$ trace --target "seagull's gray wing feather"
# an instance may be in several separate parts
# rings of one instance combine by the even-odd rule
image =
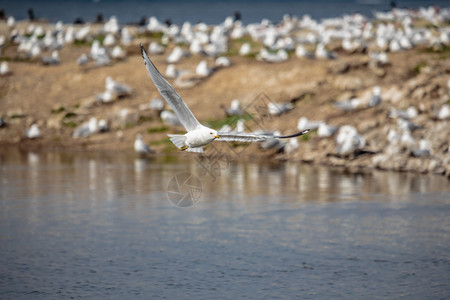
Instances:
[[[142,56],[144,60],[146,68],[148,71],[152,80],[160,93],[178,117],[180,121],[187,131],[191,131],[195,129],[200,124],[193,114],[184,102],[181,97],[169,83],[161,74],[156,68],[149,58],[141,43],[140,47]]]
[[[296,133],[291,135],[279,136],[263,134],[241,133],[232,133],[234,132],[226,133],[218,133],[219,137],[216,141],[229,141],[252,142],[257,142],[264,141],[270,139],[281,139],[297,137],[309,132],[309,129]]]

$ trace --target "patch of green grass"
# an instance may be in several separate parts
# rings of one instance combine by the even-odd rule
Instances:
[[[248,35],[238,39],[231,40],[230,44],[229,45],[229,49],[225,54],[225,56],[234,56],[239,54],[239,51],[242,45],[246,43],[249,43],[251,48],[251,53],[245,56],[246,57],[250,58],[254,58],[261,47],[260,43],[256,42]]]
[[[143,32],[145,33],[140,33],[136,36],[139,38],[148,38],[157,39],[161,39],[164,34],[163,32]]]
[[[147,128],[147,133],[152,134],[150,133],[154,133],[167,132],[168,131],[168,127],[164,126],[158,126],[156,127],[151,127]]]
[[[80,41],[81,40],[74,40],[72,45],[78,47],[86,46],[90,46],[92,43],[92,42],[84,40]]]
[[[310,140],[310,139],[313,134],[316,135],[318,130],[316,129],[314,130],[313,130],[301,136],[300,135],[300,140],[301,142],[305,142],[309,140]]]
[[[77,114],[72,112],[68,112],[64,115],[63,120],[73,118],[77,116]]]
[[[252,115],[245,115],[241,116],[229,116],[223,119],[210,119],[205,122],[208,126],[217,129],[219,129],[225,125],[229,125],[231,127],[235,127],[239,119],[247,120],[252,119]]]
[[[78,124],[76,122],[72,121],[63,121],[63,126],[71,128],[73,128],[77,127]]]
[[[153,117],[149,116],[142,116],[142,114],[139,118],[139,122],[141,123],[142,122],[149,122],[153,121]]]
[[[419,74],[420,74],[421,70],[428,65],[427,62],[423,61],[420,62],[415,66],[411,69],[410,69],[409,73],[413,76],[415,76]]]
[[[94,39],[94,40],[98,40],[102,46],[103,44],[103,42],[106,36],[105,34],[99,34],[95,36]]]
[[[52,109],[51,112],[53,114],[58,114],[65,111],[65,107],[64,106],[60,106],[59,108]]]
[[[440,47],[427,47],[422,49],[421,52],[424,53],[434,53],[441,54],[450,53],[450,46],[446,45],[444,45]]]
[[[130,129],[136,126],[136,124],[132,123],[126,123],[124,127],[124,129]]]

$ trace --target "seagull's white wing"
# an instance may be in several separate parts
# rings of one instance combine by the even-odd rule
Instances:
[[[141,53],[150,76],[158,90],[163,97],[168,103],[172,109],[178,117],[180,121],[187,131],[191,131],[195,129],[200,124],[193,114],[184,102],[180,96],[175,90],[156,68],[149,58],[141,43],[140,47],[141,49]]]
[[[218,133],[219,137],[216,141],[230,141],[253,142],[257,142],[266,140],[271,139],[281,139],[297,137],[309,132],[309,129],[296,133],[291,135],[279,136],[263,134],[241,133],[235,133],[231,132],[227,133]]]

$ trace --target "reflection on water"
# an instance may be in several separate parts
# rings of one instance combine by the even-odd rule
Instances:
[[[394,173],[376,171],[366,174],[354,174],[346,173],[341,170],[318,166],[303,165],[299,163],[276,163],[266,164],[259,162],[237,163],[228,163],[215,169],[214,173],[202,172],[202,167],[197,160],[178,160],[174,162],[168,162],[163,158],[141,158],[128,155],[85,153],[49,152],[42,153],[11,151],[0,153],[1,170],[1,186],[0,195],[4,200],[13,196],[28,199],[43,197],[57,194],[69,197],[85,198],[91,201],[112,201],[117,198],[129,196],[138,197],[148,205],[156,205],[155,202],[166,199],[167,186],[171,178],[180,172],[189,172],[201,180],[203,193],[201,201],[210,202],[222,198],[232,201],[235,196],[239,196],[240,200],[249,201],[254,197],[263,196],[273,202],[295,202],[312,201],[316,202],[373,200],[378,201],[410,201],[410,194],[420,194],[422,198],[430,194],[434,202],[448,200],[449,181],[441,176],[425,176],[416,174]],[[159,198],[154,195],[163,196]]]
[[[2,149],[0,157],[0,298],[11,299],[67,298],[72,297],[131,299],[166,298],[258,298],[355,299],[368,298],[450,298],[450,188],[449,181],[443,177],[373,171],[367,174],[352,174],[329,168],[291,163],[245,163],[174,159],[170,157],[139,158],[128,154],[47,152],[24,152]],[[177,208],[168,199],[168,183],[176,174],[189,172],[202,181],[202,194],[198,203],[192,208]]]

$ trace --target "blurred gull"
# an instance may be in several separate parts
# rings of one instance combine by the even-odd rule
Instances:
[[[98,127],[99,131],[103,133],[104,132],[108,132],[109,130],[108,122],[104,119],[100,119],[98,122]]]
[[[180,73],[176,68],[174,64],[169,64],[166,69],[165,74],[166,77],[169,78],[177,78],[180,74]]]
[[[159,72],[150,60],[141,43],[141,53],[145,63],[148,72],[152,80],[160,93],[175,112],[180,121],[187,131],[185,135],[169,135],[171,141],[177,148],[191,152],[203,153],[203,146],[207,145],[215,140],[224,141],[258,142],[273,138],[291,138],[302,135],[309,131],[299,132],[293,135],[281,136],[240,133],[219,133],[215,130],[207,127],[199,123],[195,117],[179,95],[163,76]]]
[[[251,47],[249,43],[245,43],[240,47],[239,54],[241,56],[245,56],[250,54],[251,52]]]
[[[177,45],[173,50],[171,54],[166,58],[166,62],[171,64],[178,63],[181,59],[182,58],[186,57],[190,54]]]
[[[99,104],[104,103],[109,103],[114,101],[117,100],[118,96],[114,93],[111,91],[107,90],[102,93],[94,95],[96,100]]]
[[[41,133],[39,128],[37,124],[32,124],[30,128],[26,130],[26,137],[30,139],[33,139],[41,137]]]
[[[165,104],[163,100],[159,98],[155,98],[150,101],[150,109],[155,111],[162,112],[164,110]]]
[[[180,126],[182,125],[180,121],[176,115],[172,112],[167,110],[165,110],[161,112],[160,116],[164,123],[169,125],[172,126]]]
[[[237,99],[235,99],[231,101],[231,104],[229,108],[225,108],[225,112],[227,116],[236,116],[241,115],[244,113],[241,107],[240,101]]]
[[[7,124],[5,120],[0,116],[0,128],[3,128],[7,126]]]
[[[365,139],[358,135],[356,128],[349,125],[346,125],[341,127],[336,138],[337,153],[341,155],[348,155],[354,153],[356,150],[361,149],[365,146]]]
[[[85,65],[89,62],[89,58],[87,54],[83,53],[77,58],[77,64],[81,66],[84,65]]]
[[[0,76],[10,75],[11,73],[11,69],[10,71],[8,63],[7,61],[3,61],[0,65]]]
[[[204,60],[203,60],[197,65],[196,70],[196,74],[202,77],[207,77],[211,75],[214,71],[214,68],[211,68],[207,66],[207,62]]]
[[[289,111],[293,109],[294,108],[293,104],[289,102],[285,103],[281,103],[269,102],[268,105],[267,104],[269,114],[274,115],[280,115]]]
[[[345,111],[351,111],[355,110],[359,108],[361,104],[361,100],[358,98],[352,98],[347,101],[343,102],[335,102],[332,104],[336,107]]]
[[[373,89],[373,92],[370,98],[368,106],[370,107],[374,107],[380,104],[381,102],[381,89],[379,86],[375,86]]]
[[[164,47],[156,42],[151,42],[148,47],[148,49],[149,53],[154,54],[160,54],[164,53],[165,49]]]
[[[57,50],[52,51],[50,58],[49,56],[47,56],[42,58],[42,63],[45,65],[56,65],[60,63],[60,59],[59,54]]]
[[[436,113],[436,118],[440,120],[445,120],[450,118],[450,105],[446,104],[444,104]]]
[[[240,133],[244,132],[245,130],[245,121],[243,119],[239,119],[236,124],[235,132]]]
[[[107,76],[105,80],[106,91],[109,91],[116,95],[120,97],[123,96],[130,95],[132,92],[132,88],[127,85],[114,81],[111,77]]]
[[[324,44],[320,43],[321,44],[318,44],[316,48],[315,55],[317,58],[328,59],[335,59],[337,58],[337,54],[335,52],[331,52],[325,49],[325,48]]]
[[[417,125],[409,120],[400,118],[397,120],[397,124],[399,128],[405,131],[412,131],[423,128],[422,126],[418,125]]]
[[[218,57],[215,61],[215,66],[218,67],[229,67],[231,64],[231,62],[229,58],[222,56],[220,57]]]
[[[115,59],[124,59],[126,55],[125,51],[118,45],[117,45],[112,49],[111,53],[111,57]]]
[[[411,151],[411,154],[416,157],[422,157],[429,156],[431,155],[431,151],[430,144],[427,140],[423,139],[422,138],[419,142],[419,146],[417,148],[413,148]]]
[[[325,123],[320,123],[319,128],[318,126],[318,131],[317,133],[319,137],[330,137],[336,133],[338,129],[338,127],[336,126],[328,125]]]
[[[309,120],[305,117],[301,117],[298,121],[297,125],[297,129],[299,130],[303,130],[307,129],[314,130],[318,129],[320,125],[321,124],[324,122],[320,121],[311,121]]]
[[[112,47],[114,44],[115,46],[116,40],[113,34],[112,33],[108,33],[105,37],[103,41],[103,45],[106,47]]]
[[[91,117],[88,122],[85,122],[80,125],[76,128],[75,129],[72,135],[75,138],[80,138],[87,137],[96,133],[99,131],[98,123],[97,118],[93,117]]]
[[[297,44],[295,51],[295,55],[298,57],[303,57],[311,59],[314,58],[314,55],[310,52],[305,49],[303,45],[299,44],[298,46]]]
[[[392,118],[400,118],[408,120],[411,119],[415,118],[418,114],[418,113],[417,109],[413,106],[409,106],[406,110],[400,110],[392,108],[389,115]]]
[[[389,62],[387,55],[385,52],[371,52],[370,55],[370,59],[378,65],[383,66],[388,64]]]
[[[139,133],[136,137],[134,144],[134,149],[137,154],[149,154],[153,152],[149,147],[148,145],[143,142],[141,133],[140,135]]]
[[[288,53],[283,49],[278,50],[276,53],[272,53],[267,50],[267,49],[264,48],[260,50],[259,54],[259,58],[267,62],[276,63],[286,61],[288,58]]]

